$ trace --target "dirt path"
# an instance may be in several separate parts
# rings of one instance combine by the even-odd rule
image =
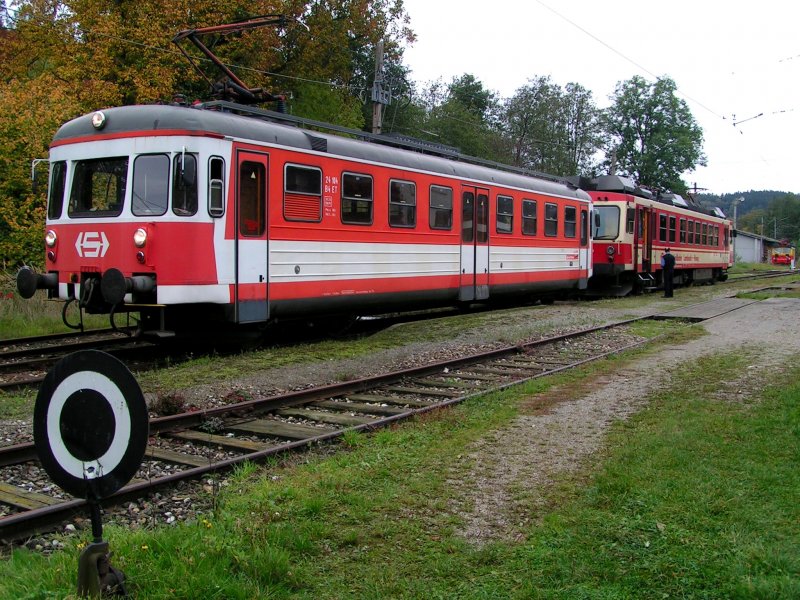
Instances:
[[[476,443],[465,460],[468,466],[452,476],[450,483],[458,489],[460,499],[453,508],[465,522],[460,534],[478,546],[498,539],[513,539],[521,534],[532,505],[543,503],[543,490],[558,477],[578,469],[584,460],[601,447],[605,434],[612,423],[625,419],[646,405],[650,391],[668,384],[670,376],[688,362],[716,352],[728,352],[739,349],[752,359],[737,381],[720,382],[720,395],[730,399],[743,398],[764,387],[776,369],[785,368],[800,352],[800,299],[772,299],[753,304],[702,323],[709,334],[684,345],[665,347],[592,384],[593,391],[574,398],[558,402],[537,414],[522,415],[509,425]]]

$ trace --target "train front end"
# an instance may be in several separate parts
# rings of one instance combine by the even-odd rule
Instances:
[[[167,336],[192,310],[174,310],[205,304],[225,305],[228,301],[227,286],[220,285],[214,251],[215,205],[222,213],[224,169],[220,136],[209,137],[187,130],[156,130],[160,124],[151,117],[162,112],[166,118],[173,110],[194,111],[172,107],[125,107],[82,117],[62,126],[51,147],[49,188],[45,234],[45,269],[41,274],[26,266],[18,272],[17,286],[21,296],[29,298],[39,289],[46,290],[49,298],[64,301],[64,323],[77,328],[81,326],[67,318],[67,307],[74,304],[82,314],[108,314],[114,327],[117,315],[133,313],[142,330]]]

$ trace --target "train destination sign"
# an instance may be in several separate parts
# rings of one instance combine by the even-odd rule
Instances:
[[[34,410],[34,441],[41,463],[52,480],[67,492],[77,497],[97,501],[110,496],[130,481],[139,468],[145,452],[149,430],[147,409],[143,394],[135,378],[123,363],[109,354],[95,350],[74,352],[60,360],[47,375],[38,393]]]

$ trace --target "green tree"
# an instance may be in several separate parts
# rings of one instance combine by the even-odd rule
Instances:
[[[498,158],[493,151],[500,136],[496,126],[497,102],[495,94],[485,88],[482,83],[469,73],[455,78],[446,86],[440,81],[431,83],[424,92],[422,103],[426,111],[426,118],[419,130],[423,137],[440,144],[453,147],[465,155],[494,160]]]
[[[504,132],[512,149],[512,162],[518,166],[559,175],[590,174],[594,167],[594,156],[601,144],[597,129],[599,114],[590,92],[578,84],[570,83],[563,89],[545,76],[530,80],[504,103],[502,117]]]
[[[606,130],[609,136],[606,166],[615,165],[617,171],[632,177],[641,185],[656,189],[666,189],[679,193],[685,193],[688,185],[680,179],[683,173],[706,163],[702,152],[703,134],[685,102],[676,96],[676,85],[672,79],[664,77],[651,84],[640,76],[635,76],[629,80],[618,83],[612,99],[614,104],[605,111]]]
[[[562,101],[563,126],[566,134],[566,143],[562,145],[564,156],[562,166],[557,173],[566,175],[579,174],[590,176],[596,174],[597,162],[595,157],[603,144],[603,137],[600,126],[601,114],[593,99],[591,91],[577,83],[571,82],[565,86]]]

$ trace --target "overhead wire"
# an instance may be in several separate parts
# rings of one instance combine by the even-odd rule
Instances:
[[[554,9],[541,0],[536,0],[537,3],[571,25],[633,65],[657,80],[661,80],[663,77],[656,74],[624,53],[609,44],[591,32],[580,25]],[[679,88],[676,88],[680,94],[713,115],[724,120],[725,117],[721,115],[698,100],[687,94]]]

